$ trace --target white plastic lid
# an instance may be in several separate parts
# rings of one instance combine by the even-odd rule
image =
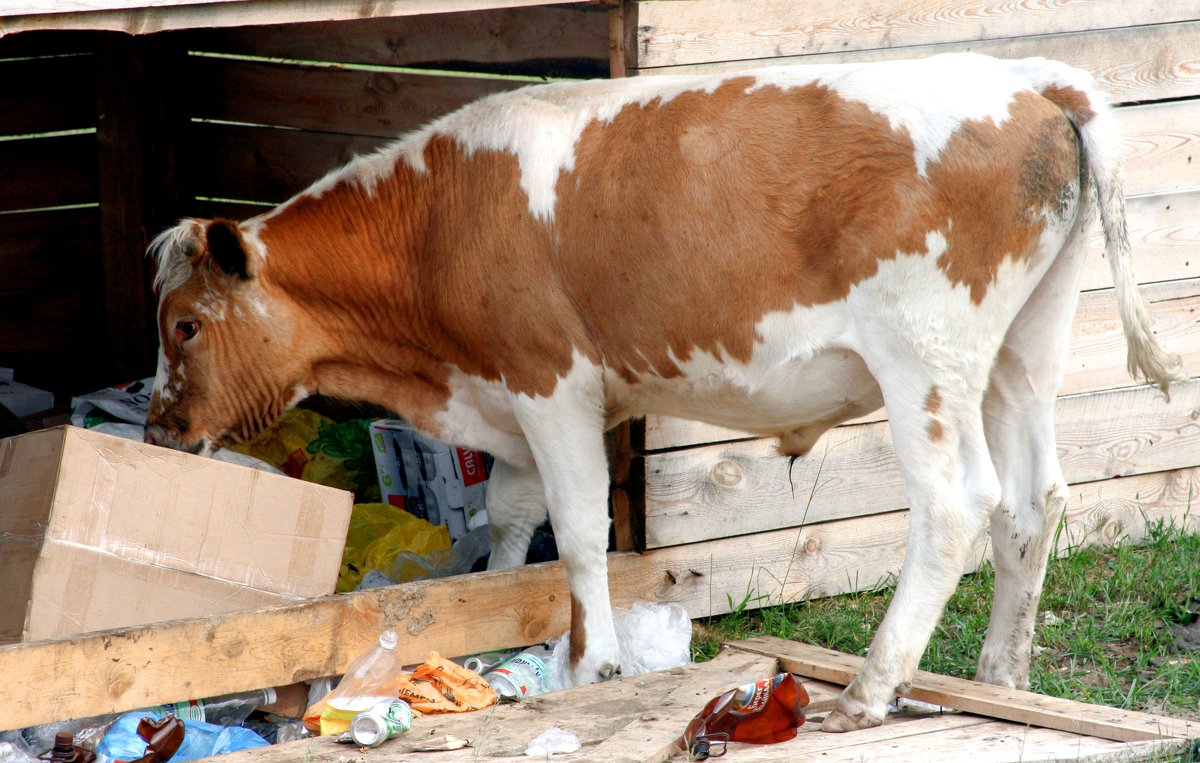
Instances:
[[[390,650],[394,649],[398,643],[398,638],[397,634],[394,630],[388,629],[382,632],[379,638],[379,644],[383,649]]]

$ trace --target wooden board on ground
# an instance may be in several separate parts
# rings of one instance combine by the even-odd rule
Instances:
[[[940,712],[908,706],[889,716],[884,726],[846,734],[824,734],[818,725],[861,662],[861,658],[773,638],[758,638],[730,644],[711,662],[549,694],[464,715],[416,718],[411,733],[368,752],[371,763],[393,763],[418,759],[432,763],[513,763],[530,760],[523,752],[530,741],[553,726],[575,735],[583,746],[577,752],[553,755],[553,760],[634,763],[661,763],[670,759],[684,727],[710,699],[731,688],[787,670],[799,675],[812,700],[805,711],[808,718],[795,739],[775,745],[730,745],[728,759],[735,761],[780,761],[818,759],[832,761],[940,759],[946,761],[1028,761],[1074,759],[1125,761],[1159,760],[1187,749],[1200,730],[1196,723],[1019,692],[931,674],[920,674],[909,696],[921,696],[949,707],[973,707],[975,712]],[[316,738],[221,756],[226,763],[269,763],[298,760],[320,763],[347,760],[356,750],[326,738]],[[450,751],[413,753],[414,746],[441,736],[472,740],[470,747]],[[824,681],[813,675],[825,675],[838,680]]]

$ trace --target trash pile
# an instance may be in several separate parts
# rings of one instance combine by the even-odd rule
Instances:
[[[415,715],[480,710],[503,698],[520,699],[571,686],[566,668],[569,635],[515,652],[480,654],[449,661],[432,650],[421,665],[403,667],[395,660],[396,632],[384,631],[375,646],[353,662],[342,677],[207,698],[0,733],[0,760],[27,763],[38,759],[70,761],[182,761],[317,735],[326,735],[367,748],[407,732]],[[342,592],[482,570],[490,551],[485,500],[492,459],[484,454],[449,446],[425,437],[398,420],[362,418],[337,421],[314,410],[295,408],[250,442],[216,452],[218,459],[350,491],[356,496],[335,591]],[[625,675],[677,667],[690,661],[691,621],[679,605],[636,605],[632,610],[615,612]],[[73,398],[71,416],[73,425],[141,441],[154,380],[145,379]],[[536,532],[529,561],[543,561],[558,556],[547,524]],[[571,744],[570,739],[558,738],[540,741],[557,750]]]
[[[118,714],[48,724],[0,734],[0,759],[8,763],[33,763],[39,761],[175,763],[322,734],[359,747],[376,747],[410,730],[414,716],[475,711],[487,708],[504,697],[515,701],[571,686],[565,670],[569,633],[548,643],[513,652],[480,654],[449,660],[431,650],[422,664],[406,668],[396,660],[397,632],[385,629],[374,646],[357,657],[340,678],[185,701]],[[691,622],[680,605],[640,603],[614,613],[619,633],[624,676],[668,669],[690,663]],[[534,747],[562,752],[580,745],[567,731],[534,740]],[[466,740],[440,739],[437,750],[467,745]]]

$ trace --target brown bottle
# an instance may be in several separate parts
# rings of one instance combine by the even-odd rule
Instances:
[[[93,763],[96,759],[96,754],[92,751],[75,745],[73,734],[66,732],[60,732],[55,735],[54,747],[38,756],[38,760],[56,763]]]
[[[710,700],[704,708],[688,725],[683,735],[676,743],[679,748],[688,753],[690,760],[702,760],[723,755],[725,743],[730,741],[762,744],[786,741],[796,736],[797,729],[805,720],[804,707],[810,702],[806,690],[790,673],[780,673],[773,677],[732,689]]]

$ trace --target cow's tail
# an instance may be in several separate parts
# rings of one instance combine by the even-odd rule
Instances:
[[[1184,378],[1180,357],[1160,346],[1152,331],[1150,318],[1140,294],[1132,267],[1130,238],[1127,227],[1120,153],[1121,144],[1113,113],[1104,94],[1098,90],[1090,74],[1055,62],[1043,61],[1037,88],[1043,96],[1057,104],[1074,124],[1081,138],[1083,161],[1094,186],[1105,243],[1105,250],[1114,283],[1120,317],[1127,343],[1127,367],[1132,377],[1140,376],[1165,392],[1169,382]]]

